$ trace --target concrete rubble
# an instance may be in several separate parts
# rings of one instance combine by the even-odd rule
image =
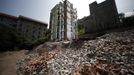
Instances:
[[[82,43],[76,43],[77,46],[75,47],[61,48],[61,45],[57,44],[56,46],[54,45],[53,45],[49,48],[53,50],[51,50],[46,52],[45,50],[43,53],[43,49],[45,49],[46,45],[42,50],[41,53],[37,52],[40,48],[34,52],[27,55],[27,58],[21,60],[17,63],[18,67],[18,72],[17,70],[18,75],[134,75],[134,30],[130,30],[122,32],[117,32],[106,34],[100,37],[98,37],[94,40],[83,41]]]

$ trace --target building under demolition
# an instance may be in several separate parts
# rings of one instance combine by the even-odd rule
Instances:
[[[81,20],[81,21],[85,28],[85,32],[88,33],[99,31],[100,31],[113,28],[116,27],[120,26],[119,25],[119,19],[116,5],[115,0],[107,0],[103,2],[98,4],[97,3],[96,1],[90,4],[89,3],[90,11],[90,16],[85,17],[82,19]]]
[[[76,39],[78,38],[77,25],[77,10],[73,8],[73,3],[72,5],[69,1],[65,0],[66,1],[61,2],[54,7],[51,11],[50,16],[50,24],[51,36],[51,40],[55,41],[70,40]]]

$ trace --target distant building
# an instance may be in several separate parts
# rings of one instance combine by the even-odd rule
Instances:
[[[47,36],[45,34],[47,30],[47,24],[33,19],[27,17],[21,16],[19,16],[17,27],[17,29],[20,33],[21,31],[21,34],[25,37],[29,38],[31,41],[36,40],[40,38],[43,38]]]
[[[50,16],[50,24],[51,36],[51,40],[55,41],[70,40],[76,39],[78,38],[77,25],[77,13],[76,9],[73,8],[73,3],[72,5],[69,1],[65,0],[64,2],[61,2],[54,7],[51,11]]]
[[[18,18],[15,16],[9,15],[4,13],[0,13],[0,24],[2,24],[12,28],[16,28],[17,26],[17,22]]]
[[[99,31],[107,29],[112,29],[110,28],[118,27],[119,25],[119,18],[116,5],[115,0],[107,0],[103,2],[98,4],[97,3],[96,1],[90,4],[89,3],[90,11],[90,16],[87,16],[85,20],[85,18],[81,19],[81,20],[86,22],[82,24],[85,26],[85,32],[87,33]]]
[[[47,29],[47,24],[33,19],[27,17],[21,16],[17,17],[9,15],[4,13],[0,13],[0,24],[2,24],[15,29],[19,32],[17,33],[21,33],[19,34],[27,38],[29,40],[27,41],[32,41],[42,38],[46,37],[46,34],[45,36]]]

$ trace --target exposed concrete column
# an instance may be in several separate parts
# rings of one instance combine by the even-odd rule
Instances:
[[[67,40],[67,0],[65,0],[64,3],[64,40]]]

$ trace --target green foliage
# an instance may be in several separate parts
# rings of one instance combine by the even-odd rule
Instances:
[[[83,35],[85,33],[85,29],[83,28],[79,29],[79,30],[78,34],[81,35]]]
[[[32,46],[34,47],[38,45],[42,44],[47,41],[48,41],[48,38],[41,38],[32,42]]]
[[[119,13],[119,18],[121,19],[125,18],[125,14],[123,13]]]
[[[16,42],[18,42],[18,40],[16,40],[16,37],[15,30],[7,27],[1,24],[0,25],[0,47],[1,51],[13,49],[14,45],[15,47]]]
[[[51,30],[49,29],[47,29],[46,33],[45,36],[46,34],[46,39],[49,40],[50,40],[51,34]]]
[[[86,32],[85,31],[84,25],[78,24],[78,35],[82,35]]]
[[[130,17],[123,18],[123,25],[126,26],[134,26],[134,16],[130,16]]]
[[[47,41],[48,41],[48,37],[37,39],[39,40],[32,41],[32,42],[27,39],[24,37],[18,34],[16,30],[14,29],[8,28],[7,26],[0,24],[0,48],[1,50],[0,51],[12,50],[17,49],[26,49],[30,50],[34,48],[34,47],[43,43]],[[49,35],[49,32],[45,33],[48,35]]]

